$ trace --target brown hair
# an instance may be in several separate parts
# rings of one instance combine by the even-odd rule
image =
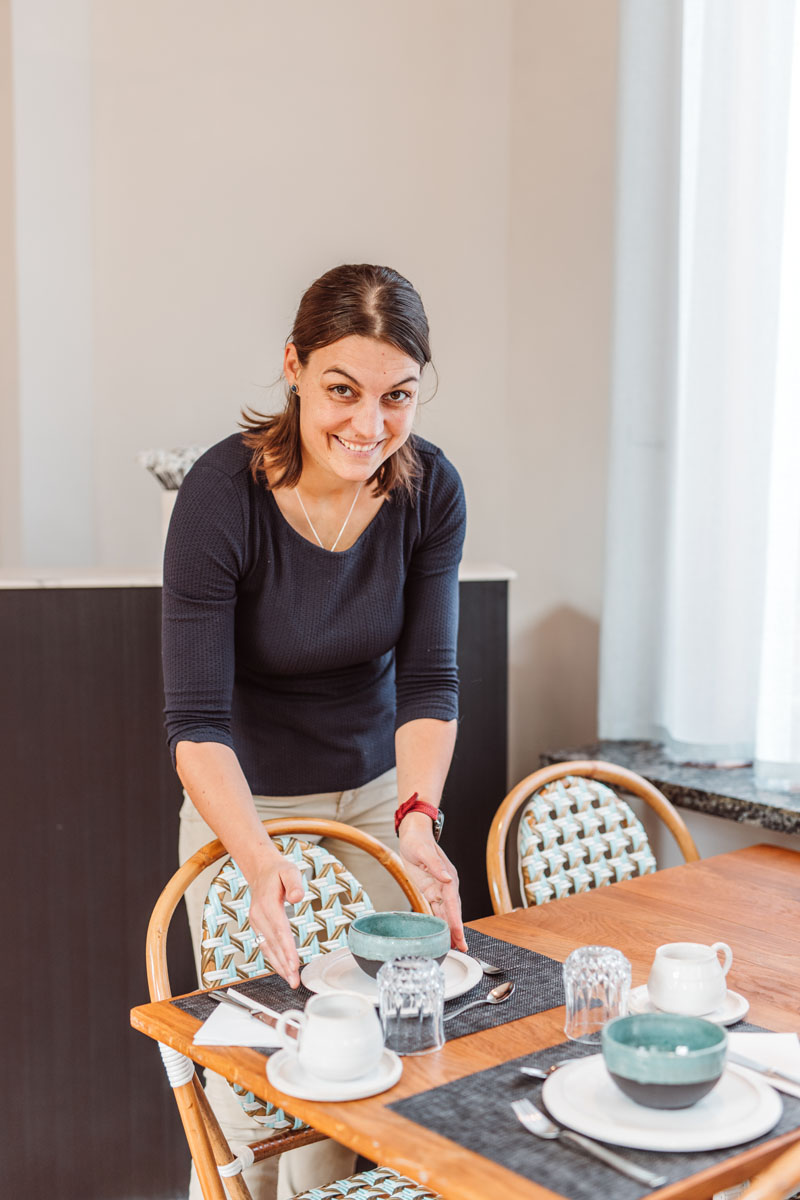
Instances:
[[[294,343],[301,366],[305,366],[312,352],[350,335],[359,335],[389,343],[416,361],[421,369],[431,361],[428,321],[420,297],[409,281],[390,268],[365,264],[334,267],[315,281],[303,294],[288,342]],[[299,424],[300,396],[287,389],[285,408],[280,414],[270,416],[251,410],[242,410],[243,441],[252,449],[251,472],[256,482],[263,481],[268,486],[296,487],[303,469]],[[382,464],[368,482],[374,483],[376,496],[387,495],[395,488],[402,489],[413,499],[421,472],[419,461],[410,438]],[[272,483],[266,477],[266,458],[280,473]]]

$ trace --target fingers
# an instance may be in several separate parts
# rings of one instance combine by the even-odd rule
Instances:
[[[284,903],[298,903],[305,894],[301,875],[294,865],[282,859],[265,877],[260,877],[257,886],[257,895],[251,903],[250,916],[251,927],[264,938],[262,951],[275,970],[295,989],[300,984],[300,963],[296,945],[285,909]]]
[[[281,872],[285,902],[292,904],[297,904],[302,900],[305,894],[304,886],[299,871],[292,865],[288,871]]]
[[[467,947],[464,935],[459,894],[457,873],[440,847],[431,839],[426,842],[401,845],[401,849],[408,865],[409,873],[430,904],[433,912],[447,921],[451,932],[452,947],[466,952]]]
[[[276,972],[283,977],[292,988],[298,987],[300,965],[296,947],[288,920],[281,907],[279,912],[262,909],[256,912],[251,911],[251,925],[265,939],[261,948],[264,955]]]
[[[467,950],[462,921],[460,899],[457,886],[451,886],[443,888],[438,888],[436,895],[427,897],[435,914],[447,921],[451,932],[451,944],[454,949],[465,951]]]

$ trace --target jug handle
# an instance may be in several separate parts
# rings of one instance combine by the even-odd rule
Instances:
[[[299,1010],[287,1010],[281,1014],[275,1026],[275,1032],[282,1046],[296,1052],[298,1047],[298,1039],[307,1019],[305,1013]],[[297,1033],[291,1035],[286,1027],[290,1022],[295,1026]]]
[[[732,963],[732,952],[730,947],[724,942],[715,942],[711,948],[718,956],[722,950],[724,960],[721,965],[723,975],[727,976],[729,970]]]

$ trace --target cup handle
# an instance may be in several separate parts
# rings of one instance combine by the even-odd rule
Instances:
[[[290,1022],[296,1026],[299,1034],[306,1022],[306,1015],[300,1010],[288,1010],[279,1015],[275,1028],[276,1035],[283,1047],[296,1053],[298,1048],[298,1038],[290,1036],[287,1027]]]
[[[722,973],[726,976],[732,963],[732,952],[730,947],[724,942],[715,942],[711,947],[718,956],[722,950],[724,959],[721,965],[722,969]]]

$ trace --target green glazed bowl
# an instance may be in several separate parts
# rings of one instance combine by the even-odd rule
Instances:
[[[357,964],[365,973],[374,978],[385,961],[405,956],[417,956],[430,958],[442,964],[450,948],[450,930],[446,921],[433,915],[413,912],[372,912],[359,917],[351,924],[348,935],[349,948]]]
[[[624,1093],[637,1103],[654,1108],[683,1108],[691,1106],[715,1086],[723,1073],[727,1049],[727,1033],[723,1028],[702,1018],[662,1013],[651,1013],[615,1018],[602,1030],[602,1050],[606,1066],[611,1077]]]

